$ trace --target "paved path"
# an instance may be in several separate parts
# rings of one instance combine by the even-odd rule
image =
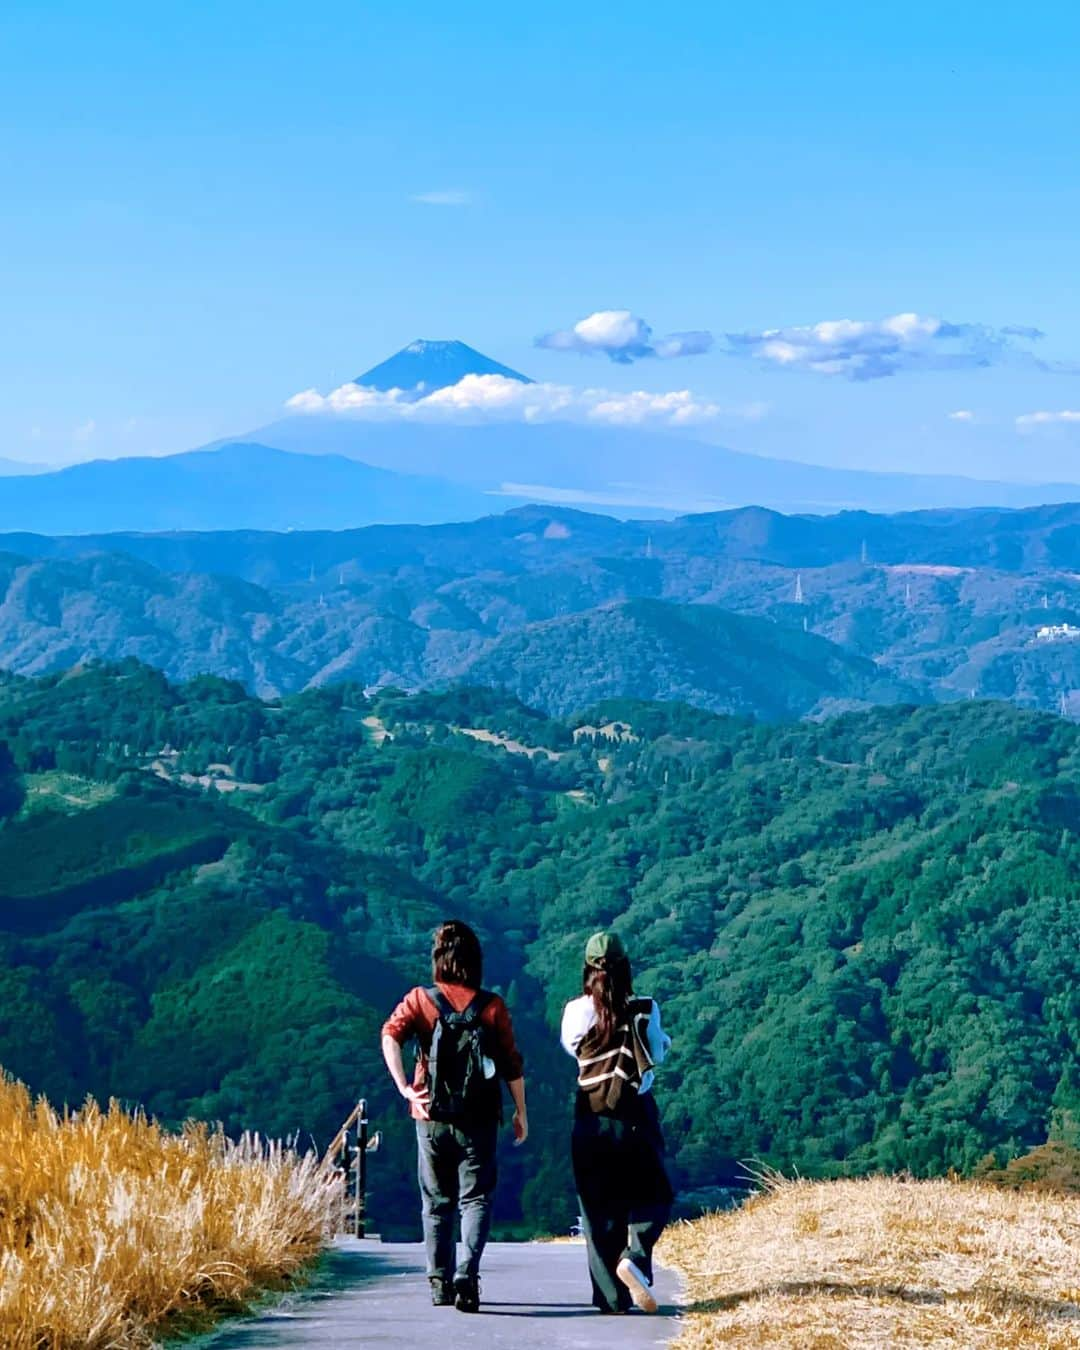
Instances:
[[[485,1252],[481,1312],[474,1316],[430,1305],[421,1246],[339,1238],[310,1287],[257,1316],[233,1322],[198,1342],[199,1350],[349,1350],[353,1347],[393,1347],[404,1350],[423,1345],[483,1348],[489,1350],[621,1350],[664,1345],[678,1330],[671,1305],[677,1293],[673,1276],[658,1272],[657,1292],[663,1307],[658,1315],[601,1316],[590,1307],[584,1248],[579,1244],[543,1243],[492,1243]]]

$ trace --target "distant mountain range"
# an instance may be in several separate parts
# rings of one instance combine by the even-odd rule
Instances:
[[[234,678],[265,697],[343,680],[408,688],[463,683],[508,688],[555,712],[579,709],[607,696],[681,699],[715,711],[784,719],[876,703],[921,700],[915,688],[877,670],[873,663],[822,638],[711,608],[633,599],[498,634],[468,624],[463,607],[450,597],[395,613],[392,600],[381,609],[349,591],[301,599],[219,575],[168,575],[124,555],[103,555],[72,561],[26,561],[5,554],[0,557],[0,664],[24,674],[41,674],[98,659],[137,658],[181,679],[208,672]]]
[[[343,529],[378,523],[419,524],[468,520],[526,501],[575,504],[617,515],[654,518],[754,505],[794,514],[829,514],[854,509],[893,512],[907,509],[988,506],[1014,508],[1080,499],[1080,485],[999,483],[946,476],[873,473],[759,457],[697,440],[675,431],[557,421],[505,421],[471,424],[396,416],[373,419],[345,412],[292,414],[243,436],[177,455],[94,461],[51,472],[0,461],[0,528],[58,534],[121,531],[244,529]],[[418,340],[357,378],[356,384],[379,390],[399,389],[416,399],[460,382],[467,375],[494,375],[525,384],[533,381],[461,342]]]
[[[0,535],[0,664],[20,673],[44,673],[95,659],[136,656],[180,679],[205,671],[227,676],[266,696],[341,680],[412,688],[468,682],[502,687],[554,711],[583,707],[601,697],[678,698],[712,709],[782,719],[868,703],[987,696],[1080,715],[1080,506],[1051,506],[1020,512],[980,511],[798,518],[756,509],[662,521],[622,521],[568,509],[532,506],[461,524],[279,533],[236,531],[49,537],[24,533]]]
[[[656,520],[622,520],[569,507],[529,504],[471,521],[423,526],[399,525],[328,531],[103,532],[81,536],[48,536],[28,530],[0,533],[0,549],[42,558],[75,558],[98,552],[122,552],[169,571],[216,571],[274,587],[287,587],[314,579],[321,585],[336,578],[343,567],[350,576],[379,575],[402,569],[461,576],[488,571],[510,577],[568,571],[583,582],[589,571],[582,563],[591,559],[635,587],[660,584],[666,571],[680,591],[698,584],[694,569],[741,562],[785,569],[812,569],[833,566],[926,566],[927,574],[990,568],[997,572],[1080,574],[1080,504],[1053,504],[1020,510],[972,509],[883,514],[848,512],[826,517],[786,515],[758,507]]]
[[[233,442],[208,450],[161,457],[137,457],[83,463],[51,473],[5,478],[0,486],[0,530],[18,529],[51,533],[188,529],[256,529],[260,530],[339,529],[384,522],[430,523],[478,517],[506,503],[474,487],[423,476],[397,473],[336,455],[305,456],[251,442]]]

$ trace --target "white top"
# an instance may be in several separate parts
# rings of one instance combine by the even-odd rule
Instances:
[[[596,1010],[591,996],[584,995],[571,1001],[565,1006],[561,1026],[561,1043],[566,1052],[576,1059],[578,1046],[583,1038],[596,1022]],[[655,1065],[662,1063],[672,1043],[671,1038],[662,1030],[658,1003],[652,999],[652,1009],[646,1032],[649,1052]],[[655,1076],[653,1070],[647,1070],[642,1076],[639,1092],[644,1095],[651,1089]]]

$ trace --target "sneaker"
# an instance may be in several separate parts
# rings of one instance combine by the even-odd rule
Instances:
[[[656,1313],[658,1306],[649,1282],[638,1266],[628,1258],[623,1258],[617,1265],[616,1274],[628,1290],[635,1306],[640,1310],[647,1313]]]
[[[454,1279],[455,1305],[458,1311],[468,1313],[477,1313],[479,1309],[479,1297],[480,1291],[478,1278],[474,1276],[458,1277]]]
[[[430,1277],[431,1295],[432,1305],[437,1307],[442,1306],[452,1306],[455,1302],[452,1281],[441,1277]]]

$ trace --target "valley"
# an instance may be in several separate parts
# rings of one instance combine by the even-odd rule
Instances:
[[[5,1005],[0,1062],[58,1104],[115,1096],[176,1124],[189,1116],[325,1143],[357,1095],[366,1095],[389,1144],[372,1169],[372,1211],[383,1232],[411,1231],[409,1124],[381,1066],[377,1029],[401,990],[424,978],[430,929],[450,912],[476,925],[488,946],[488,979],[509,1001],[529,1065],[535,1144],[528,1158],[507,1152],[497,1220],[505,1231],[564,1231],[575,1214],[563,1144],[573,1079],[553,1028],[579,977],[579,945],[594,928],[614,923],[631,940],[640,986],[661,999],[677,1046],[662,1096],[673,1167],[686,1212],[716,1203],[750,1157],[807,1176],[971,1170],[991,1151],[1008,1158],[1053,1136],[1078,1143],[1077,877],[1080,873],[1080,731],[1068,721],[989,702],[873,708],[817,722],[766,724],[674,704],[619,699],[556,718],[488,689],[372,694],[345,682],[266,703],[213,676],[176,684],[133,661],[0,684],[0,969]]]

